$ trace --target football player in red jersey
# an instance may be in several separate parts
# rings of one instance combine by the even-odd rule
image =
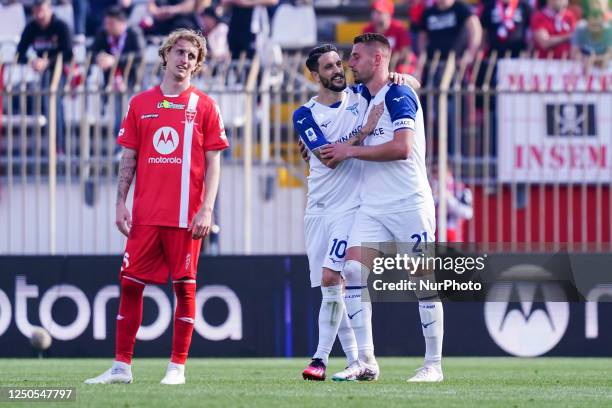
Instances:
[[[119,133],[118,142],[124,148],[120,164],[116,208],[116,223],[119,230],[128,237],[120,275],[121,295],[116,327],[115,360],[111,368],[99,376],[84,381],[89,384],[132,383],[131,363],[136,335],[142,320],[143,292],[146,284],[165,284],[171,275],[177,300],[174,322],[171,359],[161,384],[183,384],[185,380],[185,365],[195,320],[195,296],[197,267],[202,238],[210,232],[212,212],[220,177],[220,152],[228,146],[223,124],[218,107],[212,99],[191,85],[191,77],[201,69],[206,53],[205,39],[198,33],[182,28],[171,33],[159,50],[165,72],[160,85],[133,97]],[[132,212],[126,207],[126,199],[135,174],[136,179]]]

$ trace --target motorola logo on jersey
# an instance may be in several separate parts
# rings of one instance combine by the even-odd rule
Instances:
[[[548,272],[539,266],[529,265],[517,265],[502,273],[502,278],[508,278],[508,283],[496,283],[488,294],[484,309],[485,321],[489,333],[497,345],[509,354],[522,357],[535,357],[546,353],[554,348],[564,336],[569,322],[569,306],[567,302],[562,302],[557,300],[566,298],[562,286],[555,282],[544,282],[545,278],[551,276]],[[514,282],[510,281],[519,277],[528,277],[538,280],[533,282]],[[547,299],[555,299],[555,301],[544,301]]]
[[[156,151],[161,154],[167,155],[175,151],[178,146],[179,142],[179,137],[177,131],[171,127],[165,126],[158,129],[155,133],[153,137],[153,145]]]

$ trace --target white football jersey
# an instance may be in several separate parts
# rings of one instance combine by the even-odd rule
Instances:
[[[361,128],[368,103],[365,97],[361,95],[362,87],[345,88],[342,94],[342,100],[331,106],[321,105],[315,97],[295,111],[293,115],[294,126],[300,137],[309,150],[313,151],[327,144],[343,142],[358,133]],[[334,169],[327,168],[315,155],[311,155],[310,164],[310,174],[308,178],[308,198],[306,214],[321,214],[345,212],[357,208],[359,204],[359,187],[363,163],[358,160],[349,159],[342,162]]]
[[[415,137],[409,157],[405,160],[399,160],[383,162],[364,161],[361,195],[361,206],[364,211],[374,213],[383,213],[396,212],[417,209],[423,206],[434,206],[431,189],[428,181],[425,160],[426,141],[425,137],[423,113],[417,94],[410,87],[388,84],[381,89],[370,101],[369,108],[365,116],[376,105],[384,102],[384,111],[375,129],[365,140],[364,145],[378,145],[391,141],[396,130],[407,128],[415,131]]]

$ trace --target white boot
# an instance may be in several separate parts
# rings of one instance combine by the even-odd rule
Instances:
[[[100,375],[96,377],[87,379],[83,382],[86,384],[108,384],[123,383],[127,384],[132,383],[133,379],[131,371],[131,366],[126,363],[114,361],[112,367]]]
[[[425,365],[416,370],[416,374],[411,378],[406,381],[410,382],[443,382],[443,375],[441,367],[433,365]]]
[[[174,385],[185,384],[185,365],[181,364],[177,364],[170,362],[168,365],[165,376],[161,381],[160,384],[170,385]]]
[[[347,367],[343,370],[333,375],[332,380],[335,381],[356,381],[362,372],[363,368],[362,364],[359,360],[355,360]]]

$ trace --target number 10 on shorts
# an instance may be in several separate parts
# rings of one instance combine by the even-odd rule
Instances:
[[[334,239],[333,244],[330,251],[328,255],[331,256],[335,255],[335,256],[340,259],[345,257],[346,252],[347,242],[346,240],[342,240]]]

